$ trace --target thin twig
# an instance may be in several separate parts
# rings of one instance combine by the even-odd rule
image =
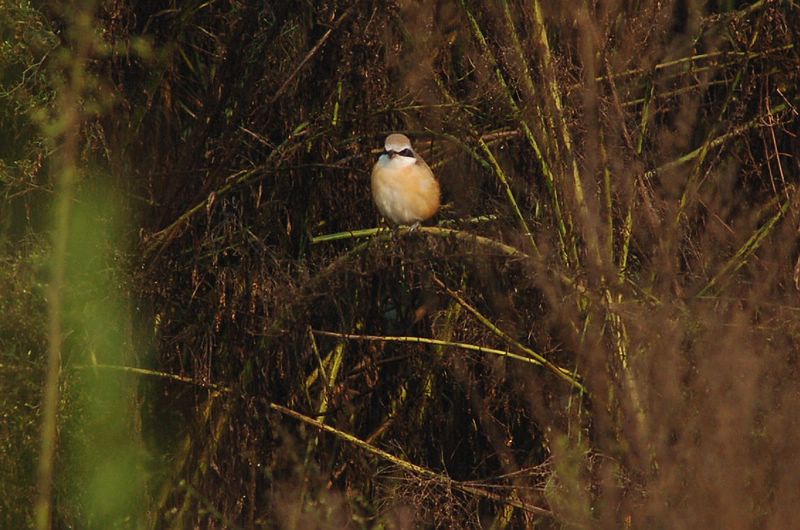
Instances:
[[[534,513],[552,515],[549,510],[490,492],[470,484],[454,480],[446,476],[393,455],[353,435],[335,428],[276,403],[270,403],[270,408],[282,414],[293,418],[315,428],[332,434],[345,441],[406,471],[435,481],[446,486],[468,493],[513,506],[522,510]]]
[[[535,351],[516,340],[498,327],[479,311],[465,300],[456,292],[450,289],[438,278],[434,275],[431,280],[442,289],[465,309],[474,316],[493,333],[529,356],[530,359],[537,361],[537,363],[547,368],[559,377],[563,379],[583,392],[586,391],[585,387],[574,378],[571,371],[556,365]]]
[[[358,2],[354,2],[331,26],[305,56],[282,84],[270,100],[269,103],[272,104],[281,96],[288,86],[308,62],[313,58],[332,35],[350,15],[358,4]]]

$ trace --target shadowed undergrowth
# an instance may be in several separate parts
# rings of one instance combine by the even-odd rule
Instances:
[[[713,2],[701,8],[684,2],[599,3],[430,1],[175,3],[172,7],[80,2],[39,12],[22,1],[0,8],[3,120],[0,166],[2,241],[0,371],[3,386],[0,461],[3,477],[0,527],[32,526],[33,498],[48,499],[55,526],[267,528],[791,528],[797,526],[800,431],[794,412],[798,404],[798,92],[800,11],[792,2]],[[369,191],[369,172],[386,133],[407,133],[441,180],[446,204],[430,227],[381,231]],[[58,362],[52,407],[39,395],[48,357]],[[42,471],[48,440],[54,445],[52,476]]]

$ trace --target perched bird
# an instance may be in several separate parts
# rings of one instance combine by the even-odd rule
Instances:
[[[408,138],[402,134],[395,133],[388,136],[385,141],[384,151],[380,156],[373,168],[371,179],[372,193],[374,201],[382,215],[396,224],[416,226],[435,215],[440,206],[440,187],[430,168],[420,156],[414,151]]]

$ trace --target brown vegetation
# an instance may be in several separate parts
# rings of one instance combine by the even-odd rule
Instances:
[[[792,2],[549,2],[510,0],[192,2],[66,2],[40,11],[18,1],[0,7],[2,94],[0,340],[0,475],[0,526],[74,527],[238,528],[800,528],[800,426],[798,232],[800,10]],[[445,206],[434,222],[417,230],[380,230],[368,178],[383,137],[393,130],[407,134],[441,180]]]

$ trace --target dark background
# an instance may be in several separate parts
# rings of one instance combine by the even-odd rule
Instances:
[[[795,507],[800,497],[797,246],[799,7],[790,1],[734,2],[322,1],[290,2],[68,2],[34,6],[14,1],[0,8],[2,79],[0,146],[0,356],[0,476],[0,527],[33,526],[33,498],[50,498],[55,527],[256,528],[791,528],[800,525]],[[382,224],[369,192],[369,175],[385,136],[396,130],[408,135],[441,181],[445,207],[420,230],[369,231]],[[57,431],[41,430],[46,358],[60,344]],[[36,479],[42,440],[56,442],[52,495]]]

